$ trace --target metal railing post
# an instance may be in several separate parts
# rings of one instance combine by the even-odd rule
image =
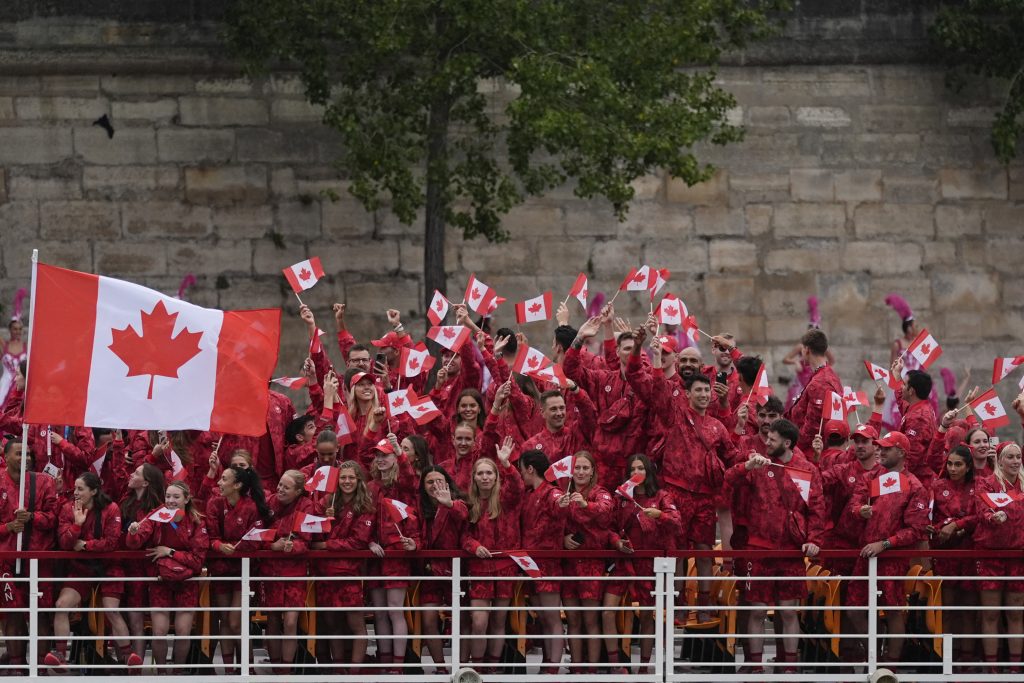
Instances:
[[[942,653],[943,675],[950,676],[953,674],[953,635],[950,633],[942,633]]]
[[[39,581],[39,561],[36,557],[28,561],[29,572],[28,597],[28,609],[29,613],[27,658],[30,677],[34,678],[39,676],[39,617],[38,611],[40,590]]]
[[[244,679],[250,675],[250,640],[251,616],[250,601],[251,597],[250,588],[250,559],[243,557],[241,561],[241,593],[240,608],[241,612],[240,627],[240,657],[241,675]]]
[[[451,588],[452,592],[451,625],[451,637],[452,663],[451,670],[453,674],[459,670],[461,657],[461,603],[462,599],[461,584],[461,557],[455,556],[452,560]]]
[[[655,615],[655,639],[654,644],[655,670],[663,681],[674,669],[674,593],[674,581],[676,562],[675,558],[656,558],[654,562],[655,576],[655,598],[654,603]]]
[[[867,672],[869,676],[876,671],[878,662],[878,589],[877,556],[868,557],[868,623]]]

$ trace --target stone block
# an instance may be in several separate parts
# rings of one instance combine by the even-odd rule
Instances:
[[[1014,203],[994,203],[985,207],[985,232],[987,236],[999,235],[1014,236],[1024,234],[1024,206]]]
[[[765,341],[770,344],[794,344],[799,342],[801,335],[807,330],[807,316],[782,316],[774,315],[765,317]]]
[[[934,206],[924,204],[888,204],[870,203],[857,206],[853,214],[855,232],[858,237],[874,237],[899,236],[903,238],[931,238],[935,236],[934,217]]]
[[[932,276],[933,298],[941,308],[949,310],[963,309],[970,310],[998,304],[1000,285],[998,276],[993,273],[980,273],[952,272],[943,270],[937,272]]]
[[[716,271],[720,273],[732,273],[755,272],[758,267],[756,245],[750,242],[739,240],[714,240],[709,243],[709,267],[711,271]]]
[[[349,305],[358,305],[374,311],[382,311],[390,307],[406,312],[423,310],[421,286],[417,279],[410,278],[392,278],[385,280],[363,280],[345,283],[345,298]],[[377,313],[376,324],[377,331],[372,333],[375,337],[379,332],[379,325],[383,318],[383,313]]]
[[[1024,168],[1018,167],[1011,167],[1009,170],[1009,199],[1012,201],[1024,201]]]
[[[332,238],[343,238],[366,237],[373,234],[375,227],[374,215],[366,211],[360,202],[346,195],[337,201],[325,200],[321,202],[322,217],[321,218],[323,235]]]
[[[268,231],[273,227],[274,221],[273,207],[268,204],[261,204],[256,206],[242,206],[220,207],[214,208],[212,219],[215,231],[218,236],[227,240],[256,239],[265,237]]]
[[[561,206],[538,203],[529,203],[513,207],[503,219],[501,224],[514,236],[541,236],[555,237],[565,235],[565,212]]]
[[[611,240],[594,243],[591,252],[591,272],[594,278],[605,280],[617,286],[622,280],[631,268],[639,266],[641,259],[641,245],[631,241],[619,240]]]
[[[923,249],[920,244],[871,241],[848,242],[842,249],[841,263],[846,271],[865,271],[875,274],[903,274],[911,276],[919,272],[922,264],[923,256]]]
[[[0,206],[8,201],[8,197],[6,177],[6,170],[0,167]]]
[[[817,242],[805,246],[773,249],[766,252],[764,259],[764,270],[769,273],[798,272],[827,272],[835,268],[839,245],[835,242]]]
[[[15,114],[13,98],[7,97],[0,97],[0,121],[9,121],[15,119]]]
[[[237,203],[259,203],[265,201],[268,195],[267,170],[264,166],[199,166],[185,169],[185,196],[188,201],[199,204],[222,205]]]
[[[271,102],[271,120],[285,122],[321,122],[326,108],[321,105],[314,105],[304,100],[290,100],[278,99]]]
[[[167,196],[177,192],[180,180],[180,173],[177,167],[163,166],[85,166],[82,170],[82,185],[86,193],[99,195],[107,199],[121,199],[137,197]]]
[[[948,265],[956,263],[957,259],[955,242],[938,242],[928,241],[924,243],[924,252],[923,265],[927,266],[932,265]]]
[[[566,234],[570,237],[582,236],[603,237],[618,236],[620,229],[620,223],[609,203],[595,200],[587,202],[583,201],[568,202],[565,207],[565,226]]]
[[[642,254],[644,262],[656,268],[668,268],[672,275],[668,286],[671,290],[674,284],[681,276],[707,273],[709,266],[709,243],[704,240],[687,240],[683,241],[665,240],[652,240],[645,244]],[[624,278],[631,264],[622,273],[620,277]],[[618,285],[621,281],[613,283]]]
[[[740,202],[774,202],[785,201],[789,199],[790,185],[790,178],[788,173],[750,173],[740,174],[732,171],[729,178],[730,194],[730,204],[735,205]]]
[[[15,243],[31,243],[39,239],[39,224],[40,220],[38,202],[34,201],[10,201],[0,205],[0,233],[3,237],[5,250]]]
[[[756,106],[747,108],[747,121],[750,128],[778,128],[790,126],[792,122],[791,113],[789,107],[783,106]]]
[[[748,204],[744,209],[744,215],[747,233],[752,236],[756,236],[765,234],[770,230],[773,213],[773,206],[770,204]]]
[[[853,136],[845,134],[822,134],[820,159],[819,163],[823,163],[828,166],[845,166],[891,164],[912,164],[918,161],[922,148],[921,136],[914,134],[872,134],[866,133]]]
[[[765,320],[764,316],[745,313],[739,313],[721,312],[710,307],[703,320],[698,318],[702,325],[702,329],[706,326],[709,330],[713,330],[712,334],[719,332],[727,332],[733,335],[745,349],[765,342]]]
[[[99,127],[92,126],[74,128],[73,135],[75,153],[90,164],[117,166],[122,165],[153,164],[157,159],[156,134],[152,128],[132,128],[120,127],[116,129],[115,135],[112,139]]]
[[[744,213],[738,209],[731,209],[724,207],[709,207],[701,206],[696,209],[694,221],[697,235],[708,236],[717,236],[721,235],[732,236],[741,236],[745,234],[746,225]]]
[[[586,239],[555,239],[544,241],[542,245],[535,245],[537,272],[566,274],[590,270],[591,253],[593,241]],[[461,248],[462,260],[462,268],[467,271],[482,272],[492,272],[496,267],[503,273],[518,267],[508,268],[501,265],[501,252],[493,254],[488,250],[481,256],[473,255],[476,248],[475,240],[463,244]],[[529,259],[535,250],[527,243],[513,251],[508,245],[504,245],[506,250],[511,251],[515,264],[522,258]]]
[[[75,164],[62,164],[58,166],[38,167],[23,167],[19,169],[11,169],[6,185],[6,194],[13,200],[66,199],[78,199],[82,197],[80,170]],[[0,202],[4,201],[3,182],[0,178]]]
[[[844,171],[834,173],[835,193],[836,201],[857,202],[881,201],[882,197],[882,172],[877,169],[855,169]]]
[[[287,313],[295,309],[295,299],[286,283],[282,286],[280,281],[284,278],[242,276],[236,277],[226,276],[228,287],[217,291],[218,298],[216,306],[225,310],[252,308],[255,301],[266,307],[282,307]],[[297,359],[300,352],[296,352],[294,357],[286,363],[284,374],[289,375],[301,366],[301,359]],[[300,324],[296,323],[289,327],[286,319],[282,321],[282,335],[289,333]],[[334,344],[326,343],[325,348],[329,353],[337,348]],[[304,345],[307,354],[309,340],[305,337]],[[280,361],[285,361],[283,347]],[[282,338],[282,348],[285,343]]]
[[[888,203],[936,203],[940,200],[939,182],[937,177],[927,175],[909,174],[899,171],[885,171],[883,178],[883,185],[884,191],[883,200]]]
[[[196,241],[190,240],[185,242],[175,242],[167,244],[167,261],[170,272],[190,272],[197,271],[213,277],[223,274],[237,273],[249,277],[252,271],[252,247],[249,241],[208,240]],[[248,307],[254,307],[254,303],[250,303]]]
[[[109,104],[105,98],[97,97],[18,97],[15,101],[15,110],[19,119],[33,121],[93,120],[108,112]]]
[[[1006,302],[1020,302],[1024,301],[1024,277],[1004,277],[1002,284],[1002,300]]]
[[[235,149],[235,131],[224,129],[194,130],[184,129],[159,129],[157,133],[158,154],[161,161],[170,162],[225,162],[233,157]]]
[[[195,89],[197,93],[216,94],[245,95],[254,93],[258,94],[263,90],[260,86],[252,80],[248,78],[204,78],[195,81]]]
[[[139,242],[118,241],[114,242],[94,242],[95,262],[97,272],[112,276],[160,275],[167,274],[166,244],[161,242]]]
[[[344,265],[345,272],[362,273],[382,275],[399,272],[399,259],[398,240],[392,239],[363,239],[365,240],[332,241],[333,249],[339,256]],[[312,254],[315,245],[311,242],[310,248]]]
[[[229,97],[200,97],[186,96],[179,99],[180,123],[185,126],[253,126],[264,125],[269,122],[268,104],[264,100]]]
[[[850,126],[852,122],[850,116],[846,110],[838,107],[797,107],[795,111],[795,117],[798,125],[816,128],[844,128]]]
[[[992,107],[952,107],[947,110],[945,121],[947,126],[954,128],[969,128],[990,129],[993,123],[996,115],[999,110]]]
[[[197,238],[210,234],[212,229],[212,216],[210,208],[189,205],[177,202],[163,201],[153,201],[142,203],[126,203],[123,208],[123,228],[125,236],[130,238],[141,237],[184,237]]]
[[[1006,199],[1008,195],[1007,178],[1007,172],[1003,167],[977,170],[963,169],[944,169],[939,172],[942,199]]]
[[[40,259],[49,263],[58,264],[62,267],[83,272],[101,272],[94,269],[92,244],[76,242],[55,242],[34,240],[30,242],[5,243],[3,251],[4,270],[6,277],[27,283],[31,275],[31,254],[33,249],[39,249]]]
[[[283,247],[278,247],[271,239],[263,239],[253,242],[253,275],[259,275],[263,274],[280,276],[282,268],[306,259],[315,254],[309,253],[304,242],[297,240],[286,240]],[[332,273],[336,272],[343,264],[334,262],[330,259],[324,265],[326,270]],[[345,258],[344,265],[348,265],[349,261]]]
[[[728,172],[719,168],[709,180],[689,187],[681,178],[668,177],[666,195],[669,202],[706,206],[723,205],[727,203],[728,197]]]
[[[723,312],[752,313],[758,308],[758,299],[754,279],[749,277],[737,277],[710,275],[705,280],[705,302],[707,310],[712,314]]]
[[[40,235],[43,239],[59,241],[76,241],[84,239],[118,239],[121,235],[120,214],[118,205],[99,201],[43,201],[40,206]]]
[[[111,117],[115,122],[132,121],[144,121],[154,123],[168,123],[178,114],[178,103],[176,99],[170,98],[161,99],[142,101],[112,101],[111,106]]]
[[[307,127],[293,125],[284,130],[274,130],[259,128],[245,128],[237,131],[238,160],[243,161],[289,163],[287,162],[308,163],[319,158],[319,143],[316,138],[311,136]]]
[[[824,169],[791,169],[790,174],[790,189],[792,198],[797,201],[824,202],[832,202],[835,198],[835,184],[832,172]]]
[[[896,292],[905,298],[920,320],[922,313],[932,310],[932,283],[930,278],[909,278],[897,276],[891,277],[874,277],[870,279],[870,302],[889,317],[887,319],[893,324],[894,334],[898,334],[898,319],[891,309],[884,304],[885,297],[890,293]]]
[[[988,265],[1003,273],[1016,274],[1020,273],[1020,257],[1024,250],[1024,240],[1018,239],[991,239],[986,241],[987,257]]]
[[[957,238],[981,234],[983,218],[982,208],[969,205],[940,205],[935,207],[935,220],[938,238]]]
[[[275,223],[277,232],[289,238],[293,236],[299,239],[313,239],[321,236],[321,207],[319,202],[300,202],[279,203],[275,208]]]
[[[184,75],[155,75],[137,76],[133,75],[113,76],[101,78],[100,87],[103,92],[114,95],[163,96],[190,93],[195,91],[195,81],[192,76]]]
[[[641,176],[633,180],[630,184],[634,192],[633,200],[637,202],[658,199],[662,193],[662,190],[665,186],[665,178],[661,173]]]
[[[45,75],[40,78],[39,91],[46,94],[93,94],[99,91],[99,76],[83,74],[79,75],[62,75]]]
[[[618,224],[618,237],[625,239],[641,239],[647,237],[685,239],[694,232],[694,223],[692,215],[687,207],[655,201],[643,201],[634,203],[630,206],[624,222]]]
[[[919,133],[925,131],[935,131],[941,129],[943,123],[940,108],[934,105],[863,105],[859,107],[859,114],[864,131],[872,133],[896,132],[901,133]]]
[[[788,316],[803,316],[806,325],[806,303],[808,292],[816,290],[816,283],[813,275],[787,275],[783,276],[762,276],[758,281],[758,294],[760,298],[761,310],[767,317],[776,314]]]
[[[785,203],[775,206],[773,225],[776,237],[839,237],[845,234],[845,223],[846,217],[844,205],[838,204]]]
[[[0,127],[0,164],[9,165],[42,164],[56,163],[72,156],[73,150],[71,130],[64,128]]]
[[[268,80],[267,86],[271,94],[277,95],[294,96],[304,95],[305,88],[300,77],[289,75],[271,75]]]
[[[0,76],[0,95],[10,96],[11,95],[36,95],[41,91],[40,80],[38,77],[28,76]]]

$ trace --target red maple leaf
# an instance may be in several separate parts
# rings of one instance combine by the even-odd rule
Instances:
[[[417,406],[416,405],[416,410],[421,413],[424,412],[428,411],[430,409],[426,406],[421,405]]]
[[[587,297],[587,289],[585,288],[580,291],[580,295],[585,298]]]
[[[478,288],[474,287],[471,293],[471,298],[474,300],[481,298],[481,295]]]
[[[397,397],[391,404],[393,408],[400,408],[404,402],[405,401],[401,397]]]
[[[158,516],[161,520],[165,521],[169,520],[173,518],[173,513],[169,511],[164,511],[159,513],[158,512]]]
[[[538,313],[541,309],[542,308],[541,304],[537,303],[533,303],[528,309],[529,312],[534,314]]]
[[[895,486],[897,480],[893,477],[889,477],[882,481],[883,487],[888,488]]]
[[[298,274],[298,278],[303,281],[307,280],[313,275],[310,271],[304,267]]]
[[[158,301],[152,311],[141,313],[142,336],[130,324],[121,330],[112,329],[112,342],[108,348],[128,366],[128,377],[150,375],[147,399],[152,399],[155,376],[177,378],[179,369],[200,353],[199,342],[203,337],[203,332],[192,332],[187,329],[182,330],[177,337],[172,337],[178,313],[169,314],[162,300]]]
[[[841,407],[839,401],[834,400],[832,403],[832,410],[833,412],[837,412],[840,408]]]
[[[565,462],[561,462],[555,465],[555,470],[559,472],[567,472],[568,470],[568,466]]]
[[[535,368],[539,365],[539,361],[534,357],[530,356],[527,360],[525,364],[531,368]]]
[[[324,480],[324,476],[321,470],[317,469],[312,477],[308,483],[310,488],[316,488],[319,483]]]
[[[637,272],[632,279],[632,281],[638,283],[642,283],[646,279],[646,275],[641,272]]]
[[[665,316],[674,317],[677,315],[678,309],[673,306],[666,306],[664,309]]]
[[[445,338],[450,339],[454,337],[455,337],[455,333],[452,329],[448,328],[444,328],[442,331],[442,334]]]
[[[1010,501],[1009,497],[1004,495],[1000,495],[995,497],[992,499],[996,504],[1001,505],[1008,503]]]
[[[413,358],[408,361],[408,367],[412,369],[414,369],[418,368],[420,364],[418,360],[415,358]]]
[[[885,374],[885,370],[880,368],[876,368],[875,373],[876,375],[880,377],[884,377],[886,373]]]
[[[923,354],[927,356],[928,355],[930,355],[931,348],[930,344],[925,343],[921,345],[920,349]]]
[[[989,416],[993,416],[997,412],[992,403],[986,403],[983,408],[984,412],[986,412]]]
[[[442,311],[443,309],[443,302],[440,300],[438,300],[435,307],[437,311]]]

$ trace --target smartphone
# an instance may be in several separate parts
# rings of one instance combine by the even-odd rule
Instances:
[[[386,367],[387,361],[385,354],[382,352],[377,352],[375,359],[375,366]]]
[[[722,384],[727,384],[728,374],[724,371],[720,371],[722,372],[717,373],[716,382]]]
[[[990,436],[992,437],[989,437],[989,446],[994,449],[998,445],[999,441],[998,437],[994,436]]]
[[[576,532],[571,535],[572,540],[579,544],[583,543],[585,539],[583,532]]]

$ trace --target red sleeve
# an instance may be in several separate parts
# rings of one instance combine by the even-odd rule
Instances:
[[[348,357],[351,347],[355,345],[356,341],[352,335],[346,330],[342,330],[337,333],[337,343],[343,359],[347,366]]]
[[[86,542],[85,550],[93,552],[112,552],[118,549],[120,545],[121,531],[120,512],[116,504],[110,503],[102,512],[102,539],[92,539]]]
[[[581,388],[578,388],[574,395],[574,403],[579,412],[579,418],[575,426],[579,430],[585,441],[589,442],[597,426],[597,415],[595,406],[588,393]]]
[[[209,538],[204,524],[201,520],[197,522],[191,521],[191,534],[187,540],[187,547],[182,549],[175,549],[174,559],[198,573],[202,568],[209,546]]]
[[[888,539],[892,547],[898,548],[911,546],[925,538],[930,521],[928,517],[929,511],[929,491],[920,485],[910,497],[904,509],[902,528]]]
[[[72,550],[76,541],[80,539],[82,528],[74,523],[73,510],[73,502],[68,501],[61,509],[59,514],[58,531],[57,537],[58,547],[63,550]]]
[[[332,551],[354,551],[368,549],[373,529],[373,513],[365,513],[354,520],[350,529],[348,529],[344,537],[335,536],[333,530],[331,535],[325,542],[325,549]]]
[[[460,373],[462,377],[462,384],[463,388],[471,388],[479,390],[482,385],[482,369],[475,356],[473,343],[468,341],[460,348],[459,354],[461,358],[462,366]]]

